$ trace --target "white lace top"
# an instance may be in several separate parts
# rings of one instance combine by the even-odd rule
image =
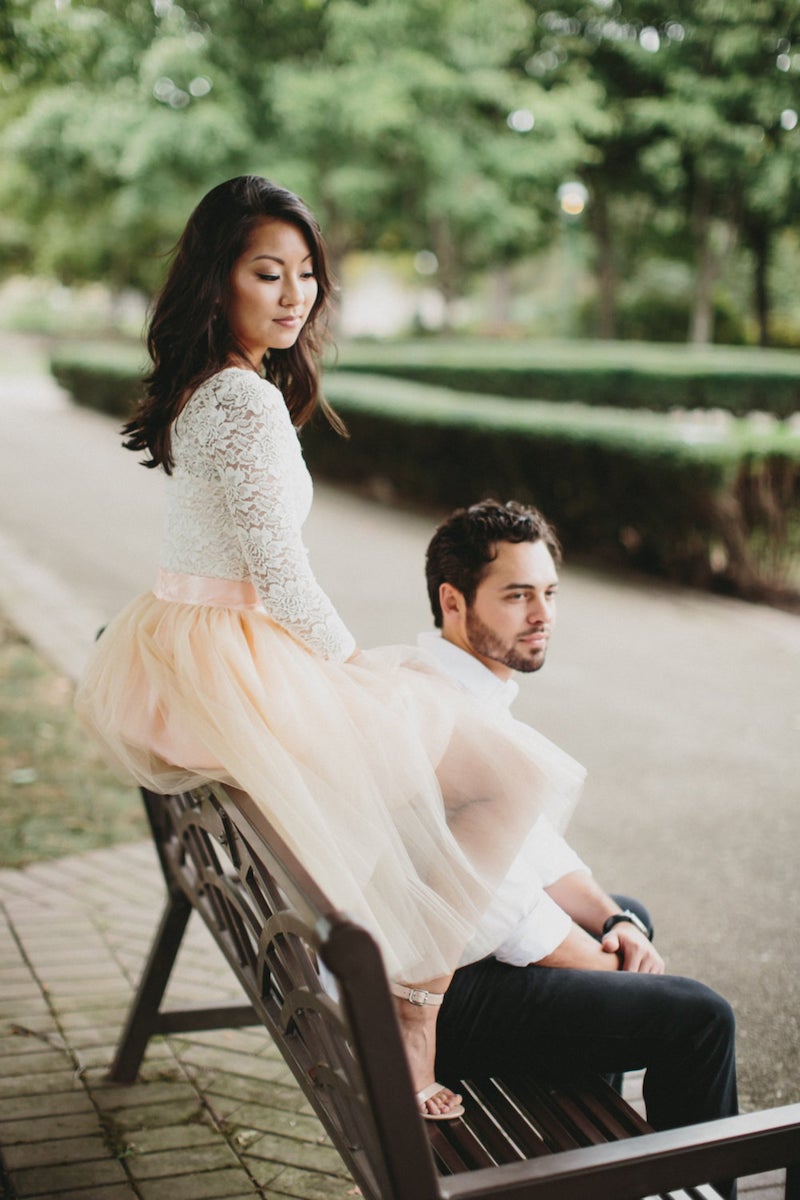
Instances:
[[[213,578],[252,582],[268,614],[317,653],[328,659],[343,660],[354,651],[355,641],[312,574],[300,530],[311,508],[312,484],[287,407],[279,390],[249,370],[229,367],[200,386],[180,414],[173,431],[174,470],[167,487],[167,510],[161,564],[165,571]]]

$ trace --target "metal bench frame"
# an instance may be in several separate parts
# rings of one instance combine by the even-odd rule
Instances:
[[[367,1200],[454,1200],[489,1197],[525,1200],[638,1200],[656,1195],[708,1200],[718,1194],[703,1180],[729,1178],[787,1166],[786,1200],[800,1200],[800,1104],[657,1134],[599,1078],[578,1081],[481,1079],[463,1081],[466,1116],[453,1122],[425,1123],[419,1118],[380,953],[373,937],[334,908],[246,793],[213,785],[171,797],[142,792],[167,888],[167,902],[109,1074],[114,1082],[133,1083],[151,1036],[259,1024],[268,1030]],[[248,1003],[177,1010],[161,1009],[164,992],[192,911],[199,912],[245,991]],[[340,999],[334,1001],[319,976],[320,960],[336,980]]]

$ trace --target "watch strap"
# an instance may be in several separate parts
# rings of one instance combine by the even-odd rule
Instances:
[[[602,937],[608,933],[618,924],[624,922],[630,923],[649,939],[649,932],[644,923],[638,915],[630,910],[624,910],[608,917],[602,927]]]

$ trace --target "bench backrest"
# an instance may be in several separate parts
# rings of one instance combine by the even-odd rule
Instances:
[[[440,1193],[428,1138],[415,1110],[410,1080],[380,953],[371,935],[336,910],[246,793],[211,785],[181,795],[144,797],[168,888],[181,890],[201,914],[245,990],[259,1020],[265,1025],[368,1200],[434,1200]],[[330,981],[320,979],[320,960],[335,978],[339,996],[332,998]]]

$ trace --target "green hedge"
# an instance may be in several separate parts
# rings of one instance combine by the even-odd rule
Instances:
[[[410,503],[445,509],[490,495],[536,503],[557,523],[569,553],[612,564],[627,564],[686,584],[753,597],[800,597],[800,577],[792,576],[800,547],[800,430],[792,424],[701,413],[670,416],[464,395],[400,381],[335,371],[326,377],[326,394],[346,419],[352,436],[345,442],[317,424],[302,435],[307,458],[314,471]]]
[[[411,505],[443,510],[490,495],[538,504],[557,523],[569,554],[600,563],[626,564],[688,584],[753,597],[800,602],[800,427],[798,423],[734,418],[720,413],[661,414],[463,394],[389,378],[334,371],[325,376],[326,393],[345,418],[353,435],[347,440],[335,436],[320,419],[304,431],[302,444],[314,472]],[[141,350],[104,344],[95,347],[65,346],[52,356],[52,372],[76,401],[123,418],[141,385]]]
[[[50,370],[59,385],[69,392],[75,402],[119,418],[127,418],[141,390],[141,380],[146,370],[147,357],[143,349],[127,343],[66,343],[53,350],[50,356]]]
[[[346,370],[385,374],[463,391],[527,399],[572,400],[587,404],[664,412],[677,408],[718,408],[740,415],[759,410],[784,418],[800,410],[800,354],[786,351],[766,351],[733,347],[699,348],[628,342],[574,341],[562,344],[471,339],[433,339],[404,342],[347,343],[340,352],[340,365]]]

